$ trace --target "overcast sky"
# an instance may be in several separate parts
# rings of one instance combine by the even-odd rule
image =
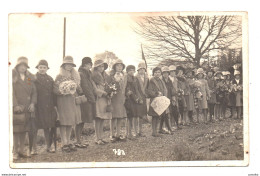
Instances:
[[[141,56],[140,49],[141,41],[138,35],[131,28],[135,24],[133,19],[134,18],[127,14],[97,13],[76,13],[72,14],[46,14],[39,16],[32,14],[11,14],[9,17],[9,60],[13,67],[16,61],[19,56],[26,56],[29,60],[30,72],[37,73],[35,67],[40,59],[46,59],[49,63],[50,70],[48,72],[51,76],[55,77],[57,74],[62,61],[63,53],[63,20],[66,16],[66,55],[72,55],[78,68],[83,57],[88,56],[92,58],[97,54],[106,51],[113,51],[118,57],[124,61],[126,65],[131,64],[137,65],[141,60]]]

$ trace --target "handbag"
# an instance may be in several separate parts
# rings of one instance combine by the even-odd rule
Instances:
[[[85,95],[81,95],[83,96],[79,96],[75,97],[75,101],[77,105],[79,105],[83,103],[86,103],[87,101],[87,99]]]
[[[13,113],[13,125],[22,125],[26,123],[26,114],[24,113]]]

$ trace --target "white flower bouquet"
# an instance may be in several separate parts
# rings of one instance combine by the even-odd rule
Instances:
[[[67,95],[71,94],[71,95],[75,94],[77,86],[77,85],[74,81],[68,80],[69,81],[65,81],[61,83],[60,83],[59,87],[59,91],[60,91],[62,95]]]
[[[159,116],[169,107],[170,103],[170,99],[168,99],[168,98],[164,96],[162,96],[158,97],[154,98],[154,99],[151,104],[151,106],[154,110]]]

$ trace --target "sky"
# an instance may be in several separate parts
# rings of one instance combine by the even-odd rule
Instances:
[[[141,38],[131,29],[135,24],[133,16],[125,13],[75,13],[71,14],[9,14],[9,60],[12,69],[14,67],[18,57],[23,56],[27,57],[29,61],[30,71],[34,73],[38,72],[35,68],[39,60],[44,59],[48,61],[50,69],[48,70],[48,74],[55,78],[58,73],[63,57],[63,29],[64,17],[66,17],[66,55],[71,55],[74,59],[75,64],[79,67],[81,63],[82,58],[87,56],[93,59],[96,54],[108,51],[114,52],[126,65],[131,64],[137,66],[142,60],[140,47],[142,42]]]

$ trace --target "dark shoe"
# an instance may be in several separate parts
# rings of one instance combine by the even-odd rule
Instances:
[[[77,149],[75,145],[71,144],[69,144],[69,147],[71,151],[77,151]]]
[[[46,151],[49,153],[55,153],[57,151],[54,149],[48,148]]]
[[[19,156],[22,158],[31,158],[31,155],[26,153],[19,153]]]
[[[142,137],[146,137],[147,136],[141,133],[138,133],[138,136]]]
[[[114,136],[112,136],[111,138],[110,136],[110,141],[111,143],[115,143],[117,140],[118,139]]]
[[[70,149],[69,145],[65,145],[62,147],[62,151],[63,151],[67,153],[71,152],[71,147]]]

